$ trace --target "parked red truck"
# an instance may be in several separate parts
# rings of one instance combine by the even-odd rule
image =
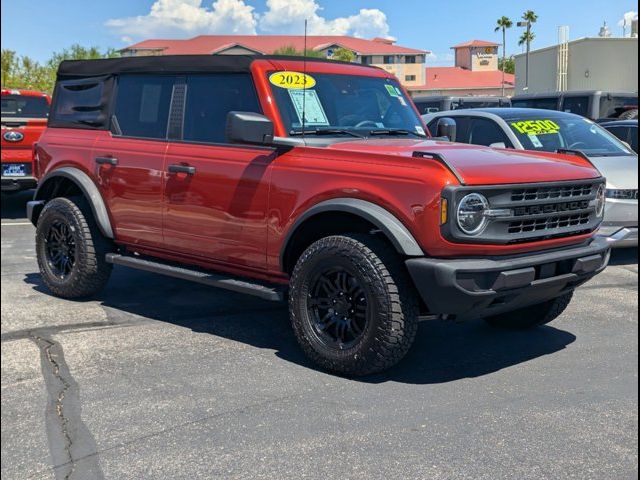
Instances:
[[[33,170],[33,146],[45,129],[49,112],[50,98],[47,94],[35,91],[1,88],[1,166],[2,170],[1,185],[2,192],[12,192],[34,188],[37,184]]]
[[[293,331],[306,354],[324,369],[355,376],[380,371],[397,363],[411,347],[420,315],[485,319],[493,325],[514,328],[534,327],[554,320],[567,307],[574,290],[606,267],[610,251],[607,241],[593,237],[604,215],[604,179],[586,159],[570,155],[521,153],[430,140],[417,111],[395,77],[379,69],[359,65],[281,57],[169,56],[63,62],[60,66],[49,125],[35,149],[40,184],[27,214],[36,227],[37,258],[44,282],[54,294],[70,299],[96,294],[105,284],[115,263],[277,300],[288,298]]]

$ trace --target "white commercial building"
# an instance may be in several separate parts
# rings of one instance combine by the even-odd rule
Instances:
[[[579,39],[563,44],[531,51],[529,61],[529,87],[525,90],[526,74],[526,54],[515,55],[516,73],[516,94],[531,93],[546,93],[561,90],[573,91],[584,90],[597,90],[617,92],[638,92],[638,38],[603,38],[597,37]]]

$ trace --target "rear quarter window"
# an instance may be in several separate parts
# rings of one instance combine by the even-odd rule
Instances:
[[[22,95],[3,95],[1,98],[1,114],[2,118],[47,118],[49,113],[49,105],[46,97],[42,96]]]
[[[97,77],[88,79],[68,80],[59,81],[56,85],[53,99],[49,127],[59,127],[99,129],[106,129],[108,125],[108,116],[109,98],[113,83],[113,77]]]

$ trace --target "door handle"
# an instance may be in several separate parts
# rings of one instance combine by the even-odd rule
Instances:
[[[184,173],[190,175],[194,175],[196,171],[196,168],[192,166],[176,164],[172,164],[168,166],[168,172],[171,173]]]
[[[118,164],[118,159],[114,157],[95,157],[95,162],[100,165],[112,165],[114,166]]]

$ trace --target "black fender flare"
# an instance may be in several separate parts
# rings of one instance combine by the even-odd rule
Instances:
[[[305,221],[320,213],[335,212],[344,212],[358,216],[371,223],[385,235],[401,255],[412,257],[419,257],[424,256],[424,252],[412,234],[396,216],[384,208],[369,201],[353,198],[337,198],[320,202],[307,210],[296,220],[285,236],[280,256],[280,265],[284,269],[285,261],[285,256],[292,238]]]
[[[34,195],[34,202],[50,200],[46,198],[45,199],[41,189],[46,185],[48,181],[54,178],[61,177],[72,181],[81,191],[87,200],[92,210],[96,222],[102,234],[109,239],[114,239],[114,235],[106,206],[98,188],[90,177],[80,169],[73,167],[63,167],[53,171],[48,174],[40,181],[37,189]]]

